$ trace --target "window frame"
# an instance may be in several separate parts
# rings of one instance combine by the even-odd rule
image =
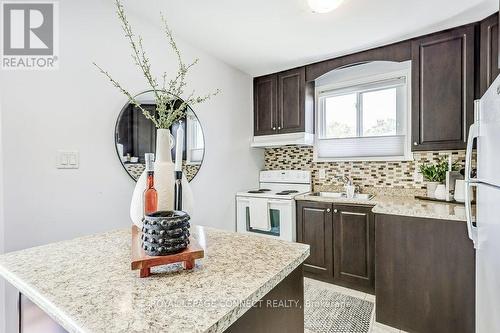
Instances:
[[[351,80],[346,80],[332,84],[325,84],[315,88],[315,137],[313,153],[313,162],[363,161],[408,161],[413,160],[413,154],[411,150],[411,65],[404,69],[380,74],[369,75]],[[359,89],[359,87],[365,85],[369,86],[386,81],[401,79],[404,78],[406,82],[406,89],[403,88],[405,101],[400,102],[405,104],[406,108],[404,123],[404,133],[395,136],[406,136],[404,147],[404,154],[396,156],[368,156],[336,157],[318,157],[318,142],[322,140],[334,140],[355,139],[380,138],[385,136],[360,136],[341,138],[330,138],[324,137],[323,128],[321,124],[324,120],[325,99],[319,100],[327,94],[330,96],[338,96],[345,95],[349,93],[357,93],[358,103],[362,93],[371,91],[382,90],[384,89],[381,84],[378,89]],[[358,106],[357,111],[356,134],[360,133],[360,124],[362,124],[362,108]],[[393,135],[384,137],[395,137]]]
[[[197,129],[200,128],[201,130],[201,125],[195,114],[191,115],[188,113],[186,117],[186,129],[187,133],[186,144],[186,165],[201,165],[204,157],[204,142],[205,142],[202,130],[201,131],[201,138],[203,142],[203,147],[197,147],[196,144],[198,136]],[[198,156],[201,158],[194,158]]]

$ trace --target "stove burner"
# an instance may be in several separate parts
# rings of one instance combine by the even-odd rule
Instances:
[[[256,190],[251,190],[246,193],[259,194],[264,193],[270,191],[270,189],[260,189]]]
[[[296,190],[286,190],[276,193],[276,195],[289,195],[294,193],[298,193],[298,191]]]

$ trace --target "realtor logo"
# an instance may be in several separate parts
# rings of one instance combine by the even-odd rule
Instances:
[[[2,43],[3,47],[2,58],[2,69],[12,69],[35,70],[56,69],[58,66],[58,30],[57,3],[51,2],[2,2],[2,18],[3,24]]]

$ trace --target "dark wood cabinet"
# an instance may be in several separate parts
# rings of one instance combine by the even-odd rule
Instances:
[[[254,78],[254,136],[306,132],[313,133],[314,95],[314,82],[310,82],[306,83],[305,76],[305,67],[300,67],[275,74]]]
[[[479,83],[479,94],[478,99],[482,96],[493,82],[500,72],[498,64],[499,52],[498,46],[499,44],[499,22],[498,13],[497,13],[480,22],[480,42]]]
[[[473,333],[475,325],[475,254],[472,241],[468,238],[466,222],[460,221],[453,221],[377,214],[375,218],[376,240],[376,321],[405,331],[425,333]]]
[[[326,202],[304,201],[297,201],[297,241],[310,245],[310,256],[304,264],[305,275],[309,277],[367,292],[374,294],[374,219],[371,211],[372,207],[349,205],[338,205]]]
[[[468,128],[473,121],[474,96],[475,34],[475,28],[473,24],[451,30],[423,37],[412,41],[412,131],[413,151],[420,151],[455,149],[465,149]]]
[[[275,134],[278,122],[277,115],[277,93],[278,79],[276,74],[255,78],[254,81],[254,135],[266,135]]]
[[[310,245],[310,255],[304,263],[304,272],[306,276],[325,281],[331,282],[333,277],[333,225],[332,204],[328,203],[305,201],[297,201],[297,241],[303,243]]]
[[[334,282],[347,287],[365,291],[371,293],[375,293],[374,268],[374,217],[371,211],[373,207],[348,206],[334,205]]]
[[[279,133],[286,133],[303,132],[305,128],[305,67],[300,68],[278,73],[278,125],[277,129]]]

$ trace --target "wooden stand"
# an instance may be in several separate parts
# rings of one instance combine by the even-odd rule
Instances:
[[[193,269],[195,265],[195,259],[199,259],[204,257],[204,251],[203,249],[194,238],[190,238],[190,243],[187,248],[180,252],[175,254],[164,256],[148,256],[142,248],[141,233],[140,229],[134,225],[132,227],[131,266],[131,270],[140,270],[140,277],[142,278],[150,276],[151,274],[150,268],[152,267],[182,262],[185,270],[189,270]]]

